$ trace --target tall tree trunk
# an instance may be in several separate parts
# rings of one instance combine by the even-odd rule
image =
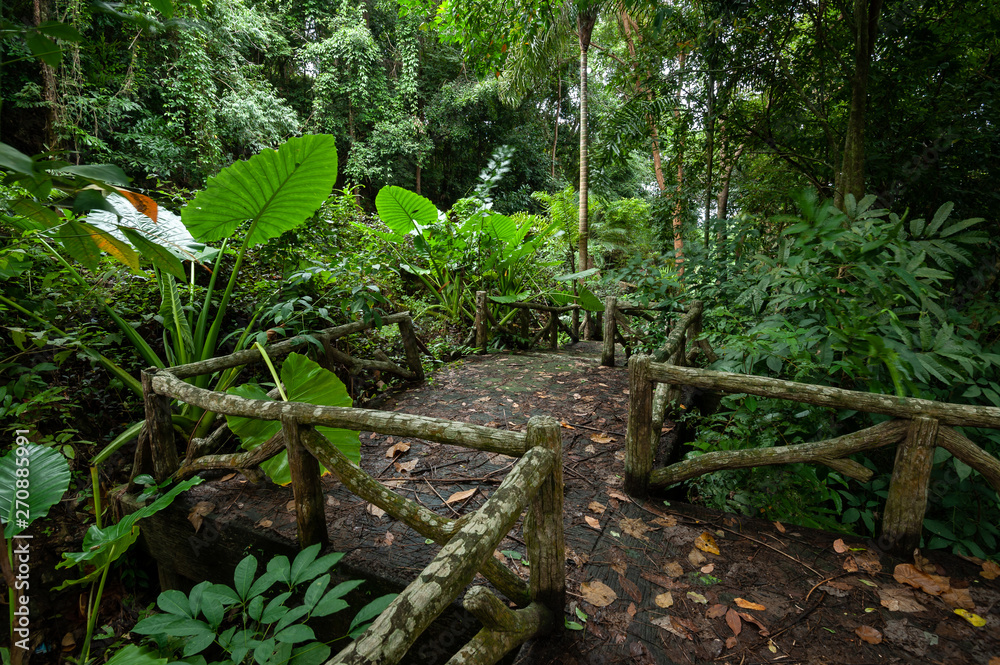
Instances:
[[[554,135],[551,153],[551,178],[555,180],[557,153],[558,133],[561,109],[562,91],[561,74],[558,78],[558,84],[557,101],[554,128]]]
[[[854,0],[855,54],[855,69],[851,79],[851,102],[840,171],[836,178],[834,203],[839,208],[843,209],[846,196],[851,193],[857,199],[862,198],[865,190],[864,173],[865,152],[864,145],[865,116],[867,103],[867,89],[879,18],[882,8],[883,0]]]
[[[580,53],[580,139],[579,158],[580,162],[579,183],[579,237],[578,242],[579,270],[588,270],[590,263],[588,248],[589,235],[588,212],[588,188],[589,184],[588,159],[588,106],[587,99],[588,69],[588,52],[590,47],[592,31],[597,19],[597,13],[595,8],[580,12],[577,19]]]
[[[642,74],[638,71],[637,50],[632,35],[633,31],[637,31],[637,23],[627,12],[621,11],[621,18],[624,35],[636,75],[636,92],[637,96],[645,92],[648,100],[652,102],[652,91],[642,83]],[[651,149],[654,166],[654,171],[659,191],[661,195],[665,192],[667,188],[662,166],[662,157],[660,152],[658,127],[652,115],[647,113],[647,121],[650,128],[652,143]]]
[[[42,76],[42,92],[46,116],[43,140],[44,144],[43,151],[57,150],[56,139],[56,129],[58,114],[58,101],[55,71],[50,65],[39,59]],[[33,0],[33,16],[36,27],[49,19],[48,7],[42,5],[42,0]]]
[[[675,206],[673,222],[674,250],[674,258],[679,278],[683,277],[684,271],[683,243],[682,232],[684,206],[682,194],[683,188],[683,175],[684,135],[680,110],[683,86],[683,74],[686,55],[682,50],[678,57],[679,61],[679,80],[677,98],[677,107],[674,112],[678,127],[677,173]]]
[[[714,75],[710,68],[708,74],[706,132],[706,182],[705,205],[704,234],[704,243],[707,251],[710,243],[710,221],[713,196],[713,172],[715,123],[714,112],[714,94],[715,82]]]

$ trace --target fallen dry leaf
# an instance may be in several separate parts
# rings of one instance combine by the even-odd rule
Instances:
[[[656,618],[651,621],[652,624],[664,629],[682,639],[689,639],[690,635],[677,620],[676,617],[666,616]]]
[[[75,637],[72,632],[69,632],[64,635],[61,642],[62,648],[64,652],[68,652],[75,649],[76,643]]]
[[[663,566],[664,571],[671,577],[680,577],[683,573],[683,568],[680,563],[672,561],[667,563]]]
[[[237,474],[235,472],[227,474],[220,479],[220,482],[225,482],[234,478]]]
[[[872,550],[868,550],[861,552],[854,552],[853,557],[860,568],[869,574],[874,575],[882,571],[882,566],[878,554]]]
[[[609,605],[617,599],[617,593],[601,581],[596,580],[589,582],[585,582],[581,584],[581,594],[585,601],[596,607],[605,607]]]
[[[715,566],[714,562],[702,567],[700,570],[703,574],[710,574],[714,572]]]
[[[695,539],[694,544],[699,550],[716,555],[721,554],[712,534],[704,532]]]
[[[844,543],[843,539],[837,538],[839,539],[835,540],[833,545],[835,552],[842,554],[849,551],[849,547]]]
[[[714,619],[725,615],[729,610],[727,606],[723,604],[715,604],[710,607],[706,612],[706,617],[709,619]]]
[[[588,506],[588,509],[598,514],[602,514],[606,511],[606,506],[596,501],[591,501]]]
[[[652,529],[640,518],[622,518],[619,523],[623,531],[638,539],[649,542],[649,538],[643,534]]]
[[[968,610],[972,610],[976,609],[976,605],[971,596],[970,589],[960,589],[950,588],[941,595],[942,600],[952,608],[962,608]]]
[[[378,546],[384,547],[391,546],[394,540],[394,534],[388,531],[383,536],[376,538],[375,543]]]
[[[373,504],[367,504],[366,511],[377,519],[379,519],[385,515],[385,511]]]
[[[993,657],[988,661],[988,665],[1000,665],[1000,656],[996,657]]]
[[[774,521],[773,524],[777,530],[781,533],[785,533],[786,532],[786,528],[778,521]]]
[[[878,590],[881,605],[892,611],[898,611],[910,613],[914,612],[925,611],[925,607],[919,603],[914,595],[914,590],[907,588],[898,588],[890,589],[884,588]]]
[[[845,558],[843,565],[843,569],[850,573],[858,572],[860,569],[854,556],[850,555]]]
[[[616,490],[608,490],[607,493],[609,497],[617,499],[623,501],[629,502],[632,500],[628,496],[621,492]]]
[[[677,521],[675,517],[671,516],[666,516],[664,517],[658,517],[652,520],[652,523],[662,527],[669,528],[675,527],[677,525]]]
[[[726,641],[726,645],[727,649],[731,649],[735,647],[738,643],[738,639],[734,636],[730,636]]]
[[[290,511],[294,511],[295,509],[295,500],[291,498],[285,505],[286,510]]]
[[[564,421],[560,421],[561,428],[562,427],[568,429],[574,429],[576,428]]]
[[[597,434],[596,433],[589,436],[590,440],[596,443],[603,444],[613,443],[615,439],[606,433]]]
[[[696,567],[700,567],[702,565],[707,562],[707,558],[699,551],[696,549],[692,549],[688,555],[688,559],[691,564]]]
[[[736,605],[743,609],[747,609],[759,611],[763,611],[767,608],[763,605],[746,600],[738,597],[734,599]]]
[[[671,607],[673,605],[674,601],[672,597],[672,593],[669,591],[658,595],[654,597],[654,602],[658,607],[665,608]]]
[[[687,597],[694,602],[700,604],[707,604],[708,601],[704,595],[691,591],[687,592]]]
[[[875,645],[882,642],[882,636],[881,632],[873,627],[863,625],[857,627],[855,630],[855,634],[866,643]]]
[[[758,626],[760,635],[765,637],[769,635],[769,631],[759,619],[747,613],[743,612],[738,612],[739,616],[744,620],[754,624]]]
[[[215,504],[207,501],[200,501],[192,507],[187,518],[193,525],[196,533],[198,532],[203,522],[203,518],[212,512],[216,508]],[[294,499],[292,503],[294,504]]]
[[[269,528],[273,524],[272,520],[266,518],[262,518],[255,524],[255,528]]]
[[[405,442],[400,442],[393,445],[386,451],[385,456],[390,459],[398,455],[402,454],[406,452],[410,449],[410,444]]]
[[[595,518],[588,515],[583,517],[587,524],[592,528],[598,530],[600,529],[600,525],[599,521]]]
[[[642,594],[637,584],[625,577],[623,573],[619,573],[618,581],[623,590],[636,602],[642,602]]]
[[[987,561],[982,564],[982,571],[978,574],[989,581],[1000,577],[1000,564],[994,561]],[[997,665],[1000,665],[1000,656],[997,659]],[[990,665],[993,665],[992,660]]]
[[[950,581],[948,578],[936,575],[929,575],[918,570],[911,564],[898,564],[894,570],[893,576],[897,582],[908,584],[911,586],[918,588],[931,595],[939,596],[950,588]]]
[[[461,491],[453,493],[449,498],[445,500],[445,504],[450,504],[456,502],[463,501],[469,498],[475,494],[478,490],[478,488],[472,488],[470,489]]]
[[[400,473],[406,472],[407,473],[412,472],[417,465],[419,460],[415,459],[407,462],[395,462],[394,465],[395,470]]]
[[[954,613],[960,616],[972,625],[976,627],[982,627],[986,625],[986,620],[976,614],[961,608],[954,610]]]
[[[937,570],[936,566],[920,553],[919,547],[914,550],[914,564],[917,569],[926,574],[936,574]]]
[[[742,621],[738,613],[731,608],[728,608],[725,615],[725,619],[727,624],[733,632],[734,637],[739,635],[742,629]]]

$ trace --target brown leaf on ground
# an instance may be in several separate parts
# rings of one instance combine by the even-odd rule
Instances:
[[[374,516],[376,519],[380,519],[381,517],[385,515],[385,511],[373,504],[369,504],[366,508],[367,512]]]
[[[666,516],[664,517],[658,517],[652,520],[652,523],[662,527],[669,528],[675,527],[677,525],[677,521],[675,517],[671,516]]]
[[[286,510],[290,511],[294,511],[295,509],[295,500],[291,498],[285,505]]]
[[[255,524],[255,528],[267,528],[271,527],[273,523],[272,520],[266,518],[262,518]]]
[[[471,488],[471,489],[455,492],[444,501],[448,504],[466,500],[475,494],[478,490],[478,488]]]
[[[863,625],[858,627],[855,629],[855,633],[862,641],[875,645],[882,642],[882,636],[881,632],[873,627]]]
[[[727,608],[725,619],[727,624],[733,632],[734,636],[738,636],[742,629],[742,621],[739,613],[731,608]]]
[[[618,579],[619,584],[626,593],[636,602],[642,602],[642,596],[641,592],[636,584],[627,578],[621,572]]]
[[[940,595],[942,600],[952,608],[962,608],[968,610],[972,610],[976,609],[976,605],[971,596],[970,589],[960,589],[950,588]]]
[[[918,602],[914,595],[914,590],[907,588],[884,588],[878,590],[881,605],[892,611],[897,611],[910,613],[913,612],[925,611],[927,609]]]
[[[680,563],[673,561],[666,563],[663,567],[664,571],[671,577],[675,578],[683,575],[683,568]]]
[[[667,608],[672,606],[674,602],[672,595],[669,591],[658,595],[654,597],[654,603],[659,607],[663,608]]]
[[[725,615],[730,609],[726,605],[722,604],[713,604],[706,612],[706,617],[709,619],[713,619],[718,618]]]
[[[834,551],[840,554],[845,553],[849,551],[849,547],[844,543],[843,539],[838,538],[834,541],[833,545]]]
[[[765,637],[769,635],[769,631],[761,621],[752,615],[744,612],[738,612],[739,616],[744,620],[751,623],[755,624],[760,629],[759,632],[760,635]]]
[[[74,650],[76,646],[76,641],[75,637],[72,632],[67,632],[63,637],[61,641],[62,648],[64,652],[70,652]]]
[[[987,561],[982,564],[982,571],[978,574],[989,581],[1000,577],[1000,564],[994,561]],[[1000,665],[1000,658],[997,658],[997,665]]]
[[[606,433],[597,434],[596,433],[589,436],[590,440],[596,443],[603,444],[613,443],[615,439]]]
[[[379,537],[375,539],[375,545],[382,547],[386,547],[391,546],[394,540],[395,536],[388,530],[384,535]]]
[[[716,555],[721,554],[712,534],[704,532],[695,539],[694,544],[699,550]]]
[[[672,617],[669,615],[664,615],[666,616],[656,618],[651,621],[652,624],[664,629],[682,639],[689,639],[690,635],[682,624],[678,622],[676,617]]]
[[[854,552],[853,557],[860,568],[869,574],[874,575],[882,571],[882,566],[878,555],[875,551],[869,550],[861,552]]]
[[[860,569],[853,555],[848,555],[845,559],[843,563],[843,569],[850,573],[858,572]]]
[[[993,657],[988,661],[988,665],[1000,665],[1000,656],[996,657]]]
[[[415,459],[407,462],[395,462],[394,465],[395,470],[400,473],[406,472],[407,473],[412,472],[417,465],[419,460]]]
[[[615,591],[599,580],[581,583],[581,595],[585,601],[596,607],[605,607],[609,605],[617,599],[617,595]]]
[[[595,518],[588,515],[583,517],[587,524],[592,528],[596,530],[600,530],[600,525],[599,521]]]
[[[216,508],[215,504],[207,501],[200,501],[192,507],[187,518],[193,525],[196,533],[198,532],[203,522],[203,518],[212,512]],[[294,507],[294,499],[292,502]]]
[[[649,542],[649,538],[643,534],[652,529],[640,518],[621,518],[620,525],[624,532],[638,539]]]
[[[588,506],[588,509],[598,514],[602,514],[606,510],[606,506],[596,501],[591,501]]]
[[[637,608],[635,603],[630,603],[628,608],[626,609],[626,613],[630,619],[634,617],[637,613]]]
[[[707,559],[701,552],[696,549],[692,549],[688,555],[688,560],[694,567],[699,567],[705,563]]]
[[[589,556],[586,554],[580,554],[571,549],[570,547],[566,546],[565,549],[565,559],[568,561],[572,561],[577,567],[581,567],[589,561]]]
[[[898,564],[894,570],[893,575],[897,582],[908,584],[913,587],[918,588],[931,595],[939,596],[950,588],[950,581],[948,578],[936,575],[929,575],[918,570],[911,564]]]
[[[785,533],[786,532],[786,528],[778,521],[774,521],[773,524],[777,530],[781,533]]]
[[[400,442],[393,445],[386,450],[385,456],[390,459],[396,456],[402,454],[406,452],[410,449],[410,443]]]
[[[685,589],[690,588],[688,584],[659,575],[645,571],[640,571],[640,577],[666,589]]]
[[[699,604],[707,604],[708,602],[705,596],[693,591],[687,592],[687,597],[692,601]]]
[[[726,645],[727,649],[731,649],[735,647],[738,643],[738,639],[734,636],[730,636],[726,641]]]
[[[914,556],[914,566],[920,571],[927,574],[937,574],[937,567],[921,554],[919,549],[915,549],[913,554]]]
[[[237,474],[235,472],[227,474],[218,480],[220,481],[218,482],[225,482],[234,478]]]
[[[705,574],[710,574],[714,572],[715,566],[714,562],[701,568],[700,571],[701,572]]]
[[[734,600],[737,606],[743,609],[747,609],[759,611],[767,610],[765,606],[757,603],[752,602],[742,598],[737,597]]]
[[[628,496],[621,492],[613,489],[607,491],[608,496],[622,501],[630,502],[632,500]]]

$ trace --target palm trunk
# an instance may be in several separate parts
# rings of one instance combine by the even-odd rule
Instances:
[[[551,178],[555,180],[557,155],[558,133],[560,117],[562,95],[561,74],[558,78],[558,84],[557,101],[554,128],[554,133],[551,154]]]
[[[684,272],[683,241],[682,233],[683,217],[683,166],[684,137],[680,113],[681,95],[683,87],[683,70],[685,62],[685,54],[683,50],[679,55],[679,84],[677,98],[677,108],[675,112],[675,118],[678,122],[677,177],[675,206],[673,224],[674,246],[674,258],[679,278],[683,277]]]
[[[597,18],[596,11],[590,10],[579,14],[577,20],[579,37],[580,57],[580,151],[579,194],[579,236],[578,240],[579,270],[586,270],[591,266],[588,250],[589,233],[588,216],[588,109],[587,99],[588,69],[588,51],[590,46],[592,31]]]

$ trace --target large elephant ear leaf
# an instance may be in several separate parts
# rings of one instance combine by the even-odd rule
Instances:
[[[22,448],[29,454],[17,455],[18,449],[13,449],[0,460],[0,520],[5,524],[4,537],[8,539],[25,530],[31,522],[45,516],[51,507],[60,501],[67,490],[70,482],[70,469],[66,458],[57,450],[29,443]],[[23,492],[21,497],[17,496],[18,487],[17,480],[30,479],[30,492]],[[24,469],[25,473],[18,475],[18,471]],[[17,461],[28,459],[27,464]]]
[[[203,243],[230,237],[243,222],[251,219],[248,246],[260,244],[303,223],[329,196],[337,176],[337,155],[334,137],[329,135],[307,135],[291,139],[277,150],[267,149],[248,160],[235,163],[210,180],[208,184],[182,212],[182,220],[194,237]]]
[[[354,404],[343,382],[333,373],[301,354],[292,353],[285,359],[281,370],[282,380],[286,387],[290,401],[329,406],[350,407]],[[316,430],[324,436],[355,464],[360,464],[360,444],[358,431],[320,426]]]
[[[420,195],[396,186],[388,186],[381,189],[376,198],[376,206],[379,216],[386,225],[398,235],[405,235],[413,231],[418,227],[425,227],[437,222],[439,212],[432,202]]]

